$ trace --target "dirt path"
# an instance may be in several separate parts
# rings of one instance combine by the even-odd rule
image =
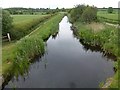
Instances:
[[[119,24],[114,24],[105,22],[105,24],[116,27],[117,29],[119,27],[120,28]]]

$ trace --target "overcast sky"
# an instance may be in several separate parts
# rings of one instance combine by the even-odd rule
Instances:
[[[1,3],[2,8],[15,7],[19,7],[34,8],[57,8],[55,7],[64,8],[62,7],[67,8],[71,8],[75,6],[73,5],[82,4],[86,4],[93,5],[99,7],[108,7],[112,6],[110,7],[116,7],[117,9],[118,5],[118,1],[120,0],[0,0],[0,5]]]

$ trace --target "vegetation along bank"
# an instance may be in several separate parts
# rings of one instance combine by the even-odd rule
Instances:
[[[101,22],[101,19],[100,21],[97,15],[98,11],[96,7],[92,6],[93,7],[89,6],[81,5],[77,5],[76,7],[71,10],[68,16],[69,16],[70,22],[74,23],[73,24],[73,27],[72,27],[75,34],[76,34],[77,38],[79,38],[81,42],[88,45],[100,47],[102,51],[106,54],[113,55],[117,61],[115,61],[115,67],[117,70],[116,74],[112,77],[111,84],[108,86],[107,87],[113,88],[117,88],[118,86],[118,71],[119,73],[118,64],[119,60],[120,62],[120,57],[118,53],[119,48],[118,47],[118,29],[113,26],[110,26],[103,23],[104,22],[106,21]],[[107,81],[109,81],[108,79]]]
[[[27,74],[27,71],[31,62],[32,59],[37,55],[42,55],[44,52],[45,51],[44,42],[48,37],[49,39],[49,36],[57,32],[58,30],[59,23],[63,17],[65,15],[61,13],[59,13],[55,15],[51,17],[51,18],[44,22],[44,24],[40,25],[39,26],[39,27],[29,34],[16,42],[15,43],[11,43],[7,45],[3,46],[2,51],[3,52],[2,57],[3,55],[2,60],[2,70],[4,71],[0,72],[0,74],[1,72],[6,81],[8,79],[5,79],[9,76],[13,75],[13,74],[17,76],[20,74],[24,75],[26,71]]]

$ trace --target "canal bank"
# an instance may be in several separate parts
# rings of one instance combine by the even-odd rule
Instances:
[[[27,73],[28,69],[28,68],[31,63],[30,61],[34,59],[33,58],[37,55],[42,55],[44,52],[44,44],[43,40],[46,40],[44,39],[49,38],[49,36],[57,32],[58,31],[58,27],[59,23],[64,15],[65,14],[58,14],[60,13],[57,14],[48,20],[43,24],[39,26],[35,31],[34,29],[34,32],[26,36],[20,40],[15,43],[9,43],[11,44],[7,46],[9,47],[6,47],[2,48],[2,57],[3,55],[2,60],[3,61],[2,68],[2,73],[5,83],[8,82],[11,77],[15,75],[16,76],[17,76],[21,74]],[[3,86],[4,88],[4,84],[3,82]]]
[[[44,56],[36,58],[32,64],[30,66],[28,70],[28,73],[24,75],[19,75],[19,77],[17,79],[13,77],[8,81],[4,87],[7,88],[17,87],[18,88],[64,88],[98,88],[100,82],[105,82],[106,79],[114,75],[114,69],[113,71],[114,64],[113,66],[114,61],[110,58],[108,57],[104,57],[102,52],[94,48],[96,50],[86,49],[90,47],[86,47],[80,43],[78,38],[74,37],[74,34],[70,27],[72,26],[67,17],[65,16],[62,20],[59,25],[59,32],[49,38],[46,43],[46,51],[44,55]]]
[[[118,52],[119,48],[118,43],[118,32],[117,28],[113,27],[115,26],[110,26],[102,23],[96,22],[98,23],[85,24],[81,22],[76,22],[74,23],[73,24],[72,29],[75,35],[83,44],[88,45],[94,47],[99,47],[100,49],[104,54],[106,57],[106,55],[112,57],[115,62],[114,63],[114,69],[116,73],[113,77],[108,78],[106,81],[106,83],[103,83],[102,81],[103,87],[104,89],[104,87],[111,88],[118,88],[118,61],[120,60]]]

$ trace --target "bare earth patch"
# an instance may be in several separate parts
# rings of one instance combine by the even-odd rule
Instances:
[[[89,29],[93,30],[94,32],[98,32],[104,29],[105,28],[104,24],[100,23],[96,23],[95,22],[88,24],[85,26]]]

